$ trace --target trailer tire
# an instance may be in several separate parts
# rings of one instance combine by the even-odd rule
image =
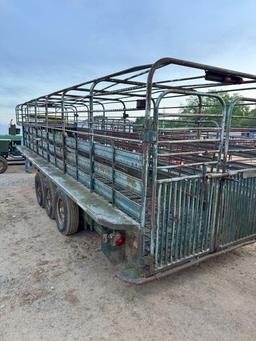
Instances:
[[[35,188],[36,196],[38,204],[42,207],[44,207],[44,180],[42,174],[39,172],[37,172],[35,176]]]
[[[55,216],[57,227],[60,232],[65,235],[70,235],[76,233],[78,229],[79,223],[79,209],[78,205],[65,194],[62,190],[58,189],[57,190],[55,196]]]
[[[46,177],[44,183],[44,206],[47,214],[51,219],[55,219],[55,196],[56,188],[52,181]]]
[[[0,156],[0,174],[5,173],[8,167],[8,165],[7,161],[4,157]]]

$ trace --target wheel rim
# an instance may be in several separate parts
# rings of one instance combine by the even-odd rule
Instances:
[[[58,198],[57,202],[56,209],[58,220],[62,226],[63,224],[64,226],[65,215],[65,211],[63,202],[61,198]]]

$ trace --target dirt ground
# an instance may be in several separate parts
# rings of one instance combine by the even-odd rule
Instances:
[[[55,224],[36,203],[33,185],[34,179],[32,174],[23,174],[23,167],[12,167],[8,173],[0,175],[0,341],[31,340],[61,341],[66,340],[167,340],[212,341],[239,340],[243,341],[256,340],[256,244],[241,248],[169,277],[141,286],[130,285],[119,280],[116,276],[113,267],[100,251],[99,239],[95,233],[83,231],[72,237],[63,237],[56,229]]]

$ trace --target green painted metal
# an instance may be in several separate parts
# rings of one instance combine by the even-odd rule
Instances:
[[[20,135],[3,134],[0,134],[0,140],[8,140],[17,142],[21,142],[22,138]]]
[[[241,173],[224,181],[222,189],[219,219],[218,244],[220,248],[224,248],[233,243],[248,237],[252,237],[256,235],[256,177],[247,177],[245,173]]]
[[[252,114],[256,103],[254,95],[256,76],[239,72],[171,58],[164,58],[153,64],[136,67],[71,87],[27,102],[17,106],[17,121],[22,125],[25,149],[37,155],[36,164],[39,169],[40,158],[54,169],[84,187],[94,195],[99,195],[106,204],[112,205],[118,216],[123,214],[137,223],[132,235],[128,226],[125,232],[127,236],[125,272],[128,278],[147,277],[170,269],[179,268],[214,254],[255,239],[256,235],[256,146],[256,127],[247,123],[256,119]],[[170,71],[168,66],[181,68],[189,72],[187,77],[155,80],[155,73],[167,75]],[[242,91],[250,92],[251,97],[226,100],[226,93],[238,93]],[[249,109],[239,116],[236,109],[243,106]],[[209,82],[209,71],[219,82]],[[106,245],[102,248],[110,253],[113,247]],[[192,100],[193,105],[187,103],[188,99]],[[96,231],[105,231],[103,226]],[[108,225],[108,234],[112,228]],[[83,200],[83,210],[86,205]]]
[[[5,153],[6,154],[10,153],[9,152],[11,140],[5,139],[0,139],[0,153],[3,154]]]

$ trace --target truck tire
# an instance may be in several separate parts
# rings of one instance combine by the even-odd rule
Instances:
[[[35,188],[36,196],[38,204],[42,207],[44,207],[44,180],[42,174],[39,172],[37,172],[35,176]]]
[[[8,167],[8,165],[7,161],[4,157],[0,156],[0,174],[4,173],[4,171],[5,173]]]
[[[47,214],[51,219],[55,219],[55,196],[56,188],[51,180],[46,177],[44,181],[44,206]]]
[[[78,205],[65,194],[62,190],[58,189],[57,190],[55,194],[55,216],[57,227],[60,232],[65,235],[70,235],[76,233],[78,229],[79,223],[79,209]]]

